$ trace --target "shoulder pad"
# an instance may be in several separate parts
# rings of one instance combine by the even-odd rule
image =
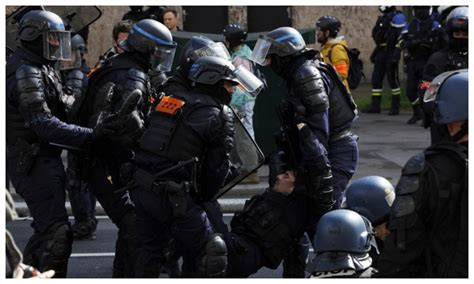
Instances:
[[[66,78],[68,80],[83,80],[83,79],[85,76],[85,74],[79,69],[75,69],[68,72]]]
[[[300,67],[295,73],[293,82],[295,95],[301,99],[305,107],[312,112],[319,112],[327,110],[329,106],[329,102],[328,97],[325,90],[322,76],[320,72],[315,65],[308,61]]]
[[[234,115],[233,112],[229,106],[225,105],[224,105],[222,109],[222,115],[223,119],[227,122],[229,122],[233,123],[234,119]]]
[[[419,187],[419,176],[417,175],[402,175],[395,189],[397,197],[399,196],[413,193],[417,191]]]
[[[410,195],[407,195],[403,196],[397,196],[391,208],[391,216],[397,218],[408,215],[415,211],[415,202],[412,196]]]
[[[312,65],[310,61],[307,61],[306,63],[299,67],[294,76],[294,80],[296,83],[300,82],[304,82],[310,79],[316,79],[321,78],[321,76],[320,72],[314,64],[313,63]]]
[[[128,70],[127,75],[127,81],[125,87],[127,90],[132,91],[136,89],[140,90],[144,93],[146,93],[146,88],[147,76],[144,72],[134,68],[132,68]]]
[[[17,88],[18,92],[22,93],[27,92],[35,92],[43,90],[43,82],[42,73],[40,69],[36,67],[29,65],[21,65],[17,70],[15,75],[17,80]]]
[[[390,24],[392,26],[396,28],[402,28],[404,27],[406,23],[405,16],[403,13],[396,13],[392,18]]]
[[[26,78],[41,78],[41,69],[35,66],[30,65],[26,64],[23,64],[17,69],[16,74],[16,79],[20,80]]]
[[[405,165],[402,170],[402,175],[420,174],[423,169],[424,169],[425,163],[425,154],[422,152],[412,157]]]

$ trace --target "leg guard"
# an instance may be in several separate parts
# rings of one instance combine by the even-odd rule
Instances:
[[[67,273],[68,260],[72,250],[72,242],[73,240],[72,231],[69,223],[64,223],[62,224],[55,224],[46,232],[44,241],[45,243],[44,249],[41,255],[38,268],[41,271],[46,271],[51,269],[55,270],[55,278],[65,278]]]
[[[118,225],[119,228],[118,237],[116,244],[116,252],[113,265],[113,278],[120,278],[124,277],[129,278],[134,277],[136,261],[138,252],[137,243],[136,231],[135,226],[136,216],[134,212],[128,212],[122,219]]]
[[[207,242],[205,246],[205,250],[204,255],[201,256],[198,261],[198,270],[199,276],[204,277],[210,277],[214,278],[217,277],[221,278],[226,275],[227,267],[227,247],[225,242],[220,234],[213,234]]]

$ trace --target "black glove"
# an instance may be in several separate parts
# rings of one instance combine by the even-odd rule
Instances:
[[[310,199],[314,201],[316,206],[320,212],[325,212],[330,210],[335,203],[332,196],[333,191],[332,180],[332,174],[330,170],[318,176],[314,175],[314,173],[307,172],[305,173],[306,181],[306,193]]]

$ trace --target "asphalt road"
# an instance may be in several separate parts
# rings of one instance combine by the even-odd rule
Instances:
[[[114,224],[107,217],[99,217],[99,221],[97,229],[97,238],[94,240],[88,240],[74,241],[72,254],[69,261],[68,268],[68,278],[111,278],[115,243],[117,230]],[[7,228],[12,234],[20,249],[23,250],[27,242],[33,231],[30,226],[31,218],[23,218],[7,224]],[[277,270],[271,270],[264,267],[250,278],[281,278],[282,270],[281,265]],[[225,214],[225,222],[228,223],[234,214]],[[168,277],[165,273],[159,277]]]

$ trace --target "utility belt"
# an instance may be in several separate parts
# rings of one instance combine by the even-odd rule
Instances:
[[[151,174],[145,170],[137,168],[133,175],[133,179],[136,184],[139,185],[138,189],[147,190],[156,193],[165,194],[172,205],[174,217],[183,217],[186,215],[187,203],[187,195],[193,187],[189,181],[183,181],[179,183],[169,180],[160,180],[156,178]]]
[[[348,128],[336,134],[330,136],[329,141],[330,142],[334,142],[350,136],[352,135],[351,129],[349,128]]]

